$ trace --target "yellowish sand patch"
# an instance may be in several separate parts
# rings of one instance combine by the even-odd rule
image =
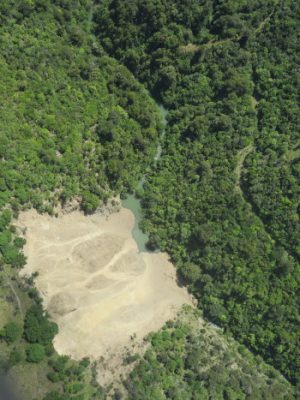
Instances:
[[[134,223],[134,217],[130,210],[122,209],[118,212],[107,217],[99,214],[85,216],[77,210],[54,219],[47,215],[40,215],[32,210],[21,213],[18,222],[19,227],[26,228],[26,239],[25,254],[28,258],[28,262],[21,275],[30,275],[35,272],[40,273],[35,281],[46,308],[59,327],[59,332],[54,341],[54,346],[58,353],[71,355],[75,360],[87,356],[94,360],[105,358],[106,371],[110,369],[110,364],[116,365],[116,355],[121,356],[123,350],[130,345],[132,335],[140,342],[149,332],[157,330],[169,319],[173,318],[184,303],[192,304],[192,300],[186,290],[177,286],[175,269],[168,259],[168,255],[164,253],[139,253],[131,234]],[[106,383],[113,376],[102,371],[101,383]]]

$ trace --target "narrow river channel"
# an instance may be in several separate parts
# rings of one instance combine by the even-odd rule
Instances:
[[[148,235],[143,232],[140,228],[140,224],[142,217],[141,200],[134,194],[132,194],[127,196],[126,200],[122,200],[122,206],[132,211],[135,217],[135,223],[132,231],[132,235],[137,244],[138,248],[140,252],[145,252],[149,251],[146,245],[149,239]],[[162,145],[163,139],[165,135],[165,128],[167,124],[167,115],[168,111],[160,104],[156,103],[162,117],[163,126],[164,126],[160,139],[160,141],[157,147],[156,153],[154,157],[154,162],[156,162],[160,159],[162,152]],[[142,187],[146,176],[144,175],[140,181],[137,187]]]

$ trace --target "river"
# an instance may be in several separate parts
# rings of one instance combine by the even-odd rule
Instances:
[[[122,200],[122,206],[127,209],[131,210],[135,217],[135,223],[132,231],[132,235],[137,245],[140,252],[148,252],[149,250],[146,245],[150,237],[140,229],[140,223],[142,219],[142,215],[141,200],[134,194],[129,194],[126,199]],[[167,124],[167,115],[168,111],[160,104],[156,103],[159,110],[161,114],[164,128],[161,134],[159,144],[158,144],[154,158],[155,163],[160,159],[162,152],[162,143],[166,132],[165,128]],[[142,188],[147,175],[144,175],[138,184],[138,188]]]

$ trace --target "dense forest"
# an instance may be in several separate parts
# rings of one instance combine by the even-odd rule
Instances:
[[[197,296],[207,318],[221,326],[278,369],[295,384],[299,378],[299,359],[297,352],[299,333],[298,299],[299,277],[299,112],[298,90],[299,85],[299,3],[291,1],[199,1],[125,1],[102,1],[95,15],[96,31],[100,41],[108,52],[127,66],[169,110],[167,131],[163,148],[163,157],[147,179],[143,196],[144,229],[151,233],[150,246],[168,251],[191,291]]]
[[[96,383],[94,366],[87,359],[77,362],[55,353],[52,342],[58,328],[45,313],[32,279],[22,281],[17,272],[27,263],[22,251],[24,243],[13,224],[20,210],[31,207],[54,215],[57,205],[76,198],[85,213],[91,213],[113,196],[131,193],[147,169],[147,175],[141,195],[144,216],[143,229],[150,234],[149,247],[167,251],[178,269],[182,281],[196,297],[205,318],[223,328],[212,333],[207,326],[198,326],[198,314],[180,317],[149,337],[149,350],[141,358],[124,384],[124,392],[115,392],[114,399],[293,399],[293,389],[280,372],[293,384],[299,384],[299,291],[300,227],[299,220],[300,137],[299,130],[299,32],[300,4],[291,0],[180,0],[96,0],[5,0],[0,2],[0,86],[1,90],[0,163],[0,371],[20,386],[25,400],[105,399],[108,395]],[[163,128],[158,109],[148,91],[169,110],[167,131],[162,144],[162,158],[154,165],[152,161]]]

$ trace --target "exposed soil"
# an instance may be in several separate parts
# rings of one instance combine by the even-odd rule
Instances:
[[[135,342],[142,343],[142,338],[150,332],[157,330],[168,320],[173,318],[184,303],[192,304],[192,299],[185,288],[181,288],[177,285],[175,269],[168,259],[168,255],[164,253],[139,253],[131,232],[134,225],[134,215],[128,210],[123,208],[118,212],[108,216],[99,214],[85,216],[78,211],[60,215],[58,218],[38,214],[34,209],[21,213],[18,222],[19,227],[25,232],[26,244],[24,251],[29,260],[26,266],[21,272],[22,276],[38,272],[35,282],[44,302],[44,306],[59,327],[59,332],[54,341],[55,348],[59,354],[66,354],[77,360],[88,355],[92,360],[105,359],[106,369],[102,366],[99,378],[100,383],[107,384],[115,377],[110,368],[118,369],[118,374],[122,372],[122,357],[126,348],[132,345],[132,337],[136,337]]]

